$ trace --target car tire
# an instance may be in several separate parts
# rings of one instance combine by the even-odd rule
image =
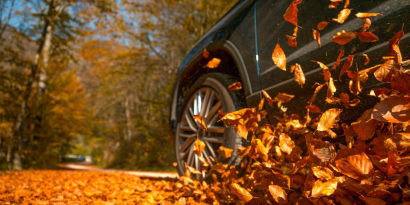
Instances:
[[[199,160],[193,151],[193,145],[197,138],[205,143],[205,149],[201,155],[207,160],[211,162],[210,167],[218,162],[236,166],[240,165],[240,158],[236,153],[237,148],[244,144],[245,140],[238,135],[232,126],[226,127],[223,121],[219,121],[219,115],[218,110],[222,110],[225,113],[233,112],[244,107],[245,102],[242,90],[233,91],[229,91],[228,86],[240,80],[227,74],[215,73],[210,73],[199,78],[190,88],[179,110],[175,136],[175,151],[177,163],[177,168],[181,177],[185,172],[185,164],[201,171],[202,175],[196,174],[191,174],[192,179],[200,180],[208,178],[212,172],[204,172],[201,168]],[[217,150],[220,145],[234,150],[230,158],[226,158],[218,155]],[[198,115],[200,113],[208,127],[208,132],[204,131],[197,122],[193,119],[193,115]],[[211,156],[215,161],[211,160]]]

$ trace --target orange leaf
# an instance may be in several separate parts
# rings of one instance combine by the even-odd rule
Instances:
[[[294,96],[295,95],[291,95],[284,93],[278,93],[276,97],[275,96],[274,100],[278,101],[278,107],[280,107],[281,103],[286,103],[290,101]]]
[[[203,55],[204,58],[208,58],[209,56],[209,52],[205,49],[207,48],[204,48]]]
[[[269,106],[273,107],[271,106],[273,106],[273,102],[277,101],[275,100],[273,100],[266,91],[262,90],[262,93],[267,102],[268,102]]]
[[[360,199],[363,200],[366,204],[367,205],[386,205],[387,203],[381,199],[373,197],[368,197],[360,196]]]
[[[350,14],[351,13],[351,9],[343,9],[343,11],[342,9],[338,15],[338,18],[333,18],[332,21],[335,21],[341,24],[343,24]]]
[[[358,72],[352,72],[354,71],[350,72],[353,73],[352,79],[349,82],[349,89],[352,94],[357,95],[361,92],[362,88],[360,85],[359,74]]]
[[[199,162],[200,162],[201,170],[205,172],[207,172],[205,171],[209,168],[209,164],[208,161],[204,160],[206,159],[200,156],[198,156]]]
[[[333,178],[334,176],[333,172],[329,169],[330,168],[319,166],[315,166],[317,167],[312,167],[312,171],[313,173],[318,179],[323,180],[328,180]]]
[[[317,129],[319,131],[326,131],[334,126],[334,124],[338,121],[338,117],[343,110],[341,109],[332,108],[324,112],[320,119]]]
[[[402,97],[392,96],[383,100],[375,105],[371,118],[379,121],[393,123],[403,123],[410,122],[410,97]]]
[[[344,50],[342,50],[338,56],[338,57],[335,63],[332,67],[332,70],[338,68],[336,67],[340,65],[340,60],[344,55]]]
[[[272,59],[275,64],[281,69],[285,71],[286,71],[286,57],[281,47],[280,47],[279,43],[277,43],[274,50],[272,54]]]
[[[199,171],[192,167],[188,166],[187,167],[192,174],[197,174],[201,175],[203,173]]]
[[[315,139],[312,139],[310,143],[310,149],[313,155],[314,155],[318,158],[323,162],[327,162],[330,161],[334,159],[336,155],[336,152],[332,144],[326,141],[319,140]]]
[[[366,31],[370,28],[371,24],[371,20],[368,18],[367,17],[364,21],[363,26],[362,24],[361,32],[365,32]]]
[[[241,82],[236,82],[232,84],[233,85],[228,86],[228,88],[230,91],[234,91],[242,89],[242,85]]]
[[[219,63],[220,65],[221,60],[217,58],[213,58],[207,63],[206,67],[208,67],[212,69],[218,67]]]
[[[317,30],[313,29],[313,36],[314,38],[317,42],[319,46],[319,49],[321,47],[320,36],[320,34]]]
[[[282,151],[288,153],[286,154],[290,154],[292,151],[292,150],[295,146],[294,141],[287,135],[283,133],[282,132],[279,138],[279,145]]]
[[[364,65],[367,65],[370,61],[370,60],[367,54],[364,54],[362,55],[366,58],[366,62],[365,60]]]
[[[246,141],[248,134],[248,130],[245,125],[241,124],[236,124],[238,125],[234,125],[235,130],[239,135],[241,137],[245,139]]]
[[[310,111],[308,112],[315,113],[321,113],[321,112],[320,108],[315,105],[308,105],[306,108]]]
[[[194,144],[194,146],[193,150],[197,156],[200,156],[204,149],[205,149],[205,145],[204,142],[200,141],[202,140],[197,139]]]
[[[275,185],[269,185],[269,191],[271,195],[274,199],[276,203],[283,204],[287,204],[287,195],[285,191],[279,186]]]
[[[376,79],[382,82],[390,82],[391,80],[392,75],[395,71],[394,72],[395,66],[394,60],[386,60],[374,73],[374,75]]]
[[[381,15],[381,13],[364,13],[360,12],[356,14],[355,13],[356,17],[363,19],[379,15]]]
[[[398,46],[400,39],[404,36],[404,32],[403,29],[401,30],[394,35],[394,37],[389,40],[389,47],[388,54],[391,55],[395,55],[396,52],[394,51],[393,46],[395,44],[397,44]]]
[[[378,37],[373,34],[374,33],[368,32],[360,32],[356,34],[358,35],[356,36],[358,36],[360,41],[363,43],[369,43],[374,42],[379,40]]]
[[[207,128],[205,123],[201,115],[194,115],[193,118],[199,123],[203,130],[204,129],[206,132],[207,130]]]
[[[328,86],[327,94],[327,98],[329,98],[333,97],[334,93],[336,92],[336,88],[333,81],[333,78],[330,77],[329,79]]]
[[[220,120],[237,120],[242,118],[243,116],[252,114],[256,111],[255,110],[254,108],[245,108],[243,109],[242,109],[238,111],[233,112],[225,114]]]
[[[401,70],[396,70],[392,76],[391,79],[391,87],[396,90],[402,93],[410,94],[410,74],[409,72],[405,72]]]
[[[317,26],[318,31],[319,30],[323,30],[328,24],[328,23],[329,22],[324,21],[320,22]]]
[[[353,63],[354,55],[350,55],[347,57],[347,61],[344,64],[339,75],[339,81],[341,77],[350,67],[351,67]]]
[[[356,33],[354,32],[341,30],[343,31],[339,32],[334,36],[333,35],[332,41],[339,44],[340,45],[344,45],[349,42],[355,38],[356,38]]]
[[[316,62],[323,70],[324,80],[327,81],[329,80],[330,76],[329,68],[324,64],[318,61],[313,61],[311,62]]]
[[[323,196],[328,196],[334,193],[337,187],[338,182],[336,181],[338,180],[330,180],[324,183],[323,183],[319,180],[317,180],[314,185],[312,189],[311,196],[315,198],[319,198]]]
[[[283,16],[285,20],[291,23],[296,26],[298,26],[297,13],[298,12],[297,5],[301,3],[303,1],[301,0],[294,0],[291,4],[286,11],[286,12]]]
[[[350,155],[345,158],[340,159],[336,161],[336,165],[340,173],[341,173],[354,179],[364,179],[372,175],[374,171],[373,167],[372,162],[369,158],[365,153],[359,153],[361,154]]]
[[[243,188],[239,185],[235,183],[231,183],[230,187],[231,189],[232,194],[236,195],[240,200],[247,202],[253,199],[253,196],[244,188]]]
[[[350,4],[350,0],[345,0],[345,3],[344,8],[346,9]]]
[[[292,47],[297,47],[297,44],[296,37],[288,35],[285,35],[285,36],[288,40],[288,45]]]
[[[302,88],[305,83],[305,76],[301,67],[297,62],[294,66],[292,64],[291,68],[291,73],[293,69],[292,68],[294,68],[294,78],[297,83],[298,83]]]
[[[217,151],[219,154],[220,155],[224,157],[224,158],[228,158],[232,155],[233,151],[233,150],[222,146],[221,145]]]
[[[358,135],[358,139],[363,140],[367,140],[372,138],[375,132],[376,124],[377,126],[377,121],[371,119],[371,116],[373,109],[368,109],[370,110],[366,110],[363,114],[357,121],[352,123],[351,125],[355,133]]]

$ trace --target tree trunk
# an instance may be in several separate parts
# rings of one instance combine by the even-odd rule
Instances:
[[[129,101],[128,94],[125,98],[124,106],[125,106],[126,123],[127,129],[126,140],[129,141],[131,140],[132,132],[131,114],[130,110]]]

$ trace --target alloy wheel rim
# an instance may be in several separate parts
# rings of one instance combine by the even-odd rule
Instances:
[[[199,159],[193,150],[195,140],[198,139],[205,143],[205,148],[201,155],[205,159],[209,162],[211,168],[218,160],[219,156],[217,150],[222,144],[223,146],[225,128],[222,121],[218,122],[219,118],[218,110],[223,110],[221,101],[217,93],[211,87],[202,87],[193,94],[190,98],[184,109],[184,112],[177,128],[176,143],[177,160],[181,170],[185,170],[185,163],[199,171],[201,171],[202,175],[192,174],[192,178],[199,180],[207,177],[210,173],[200,169],[201,168]],[[201,115],[207,127],[208,131],[203,130],[199,124],[193,117],[195,115]]]

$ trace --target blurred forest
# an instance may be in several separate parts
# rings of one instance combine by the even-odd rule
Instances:
[[[92,156],[95,164],[105,167],[140,170],[170,170],[174,161],[173,144],[169,135],[168,124],[169,105],[174,75],[183,57],[201,37],[235,2],[234,0],[212,1],[204,0],[24,0],[0,0],[0,170],[17,169],[37,169],[54,168],[61,160],[61,156],[71,154]]]

